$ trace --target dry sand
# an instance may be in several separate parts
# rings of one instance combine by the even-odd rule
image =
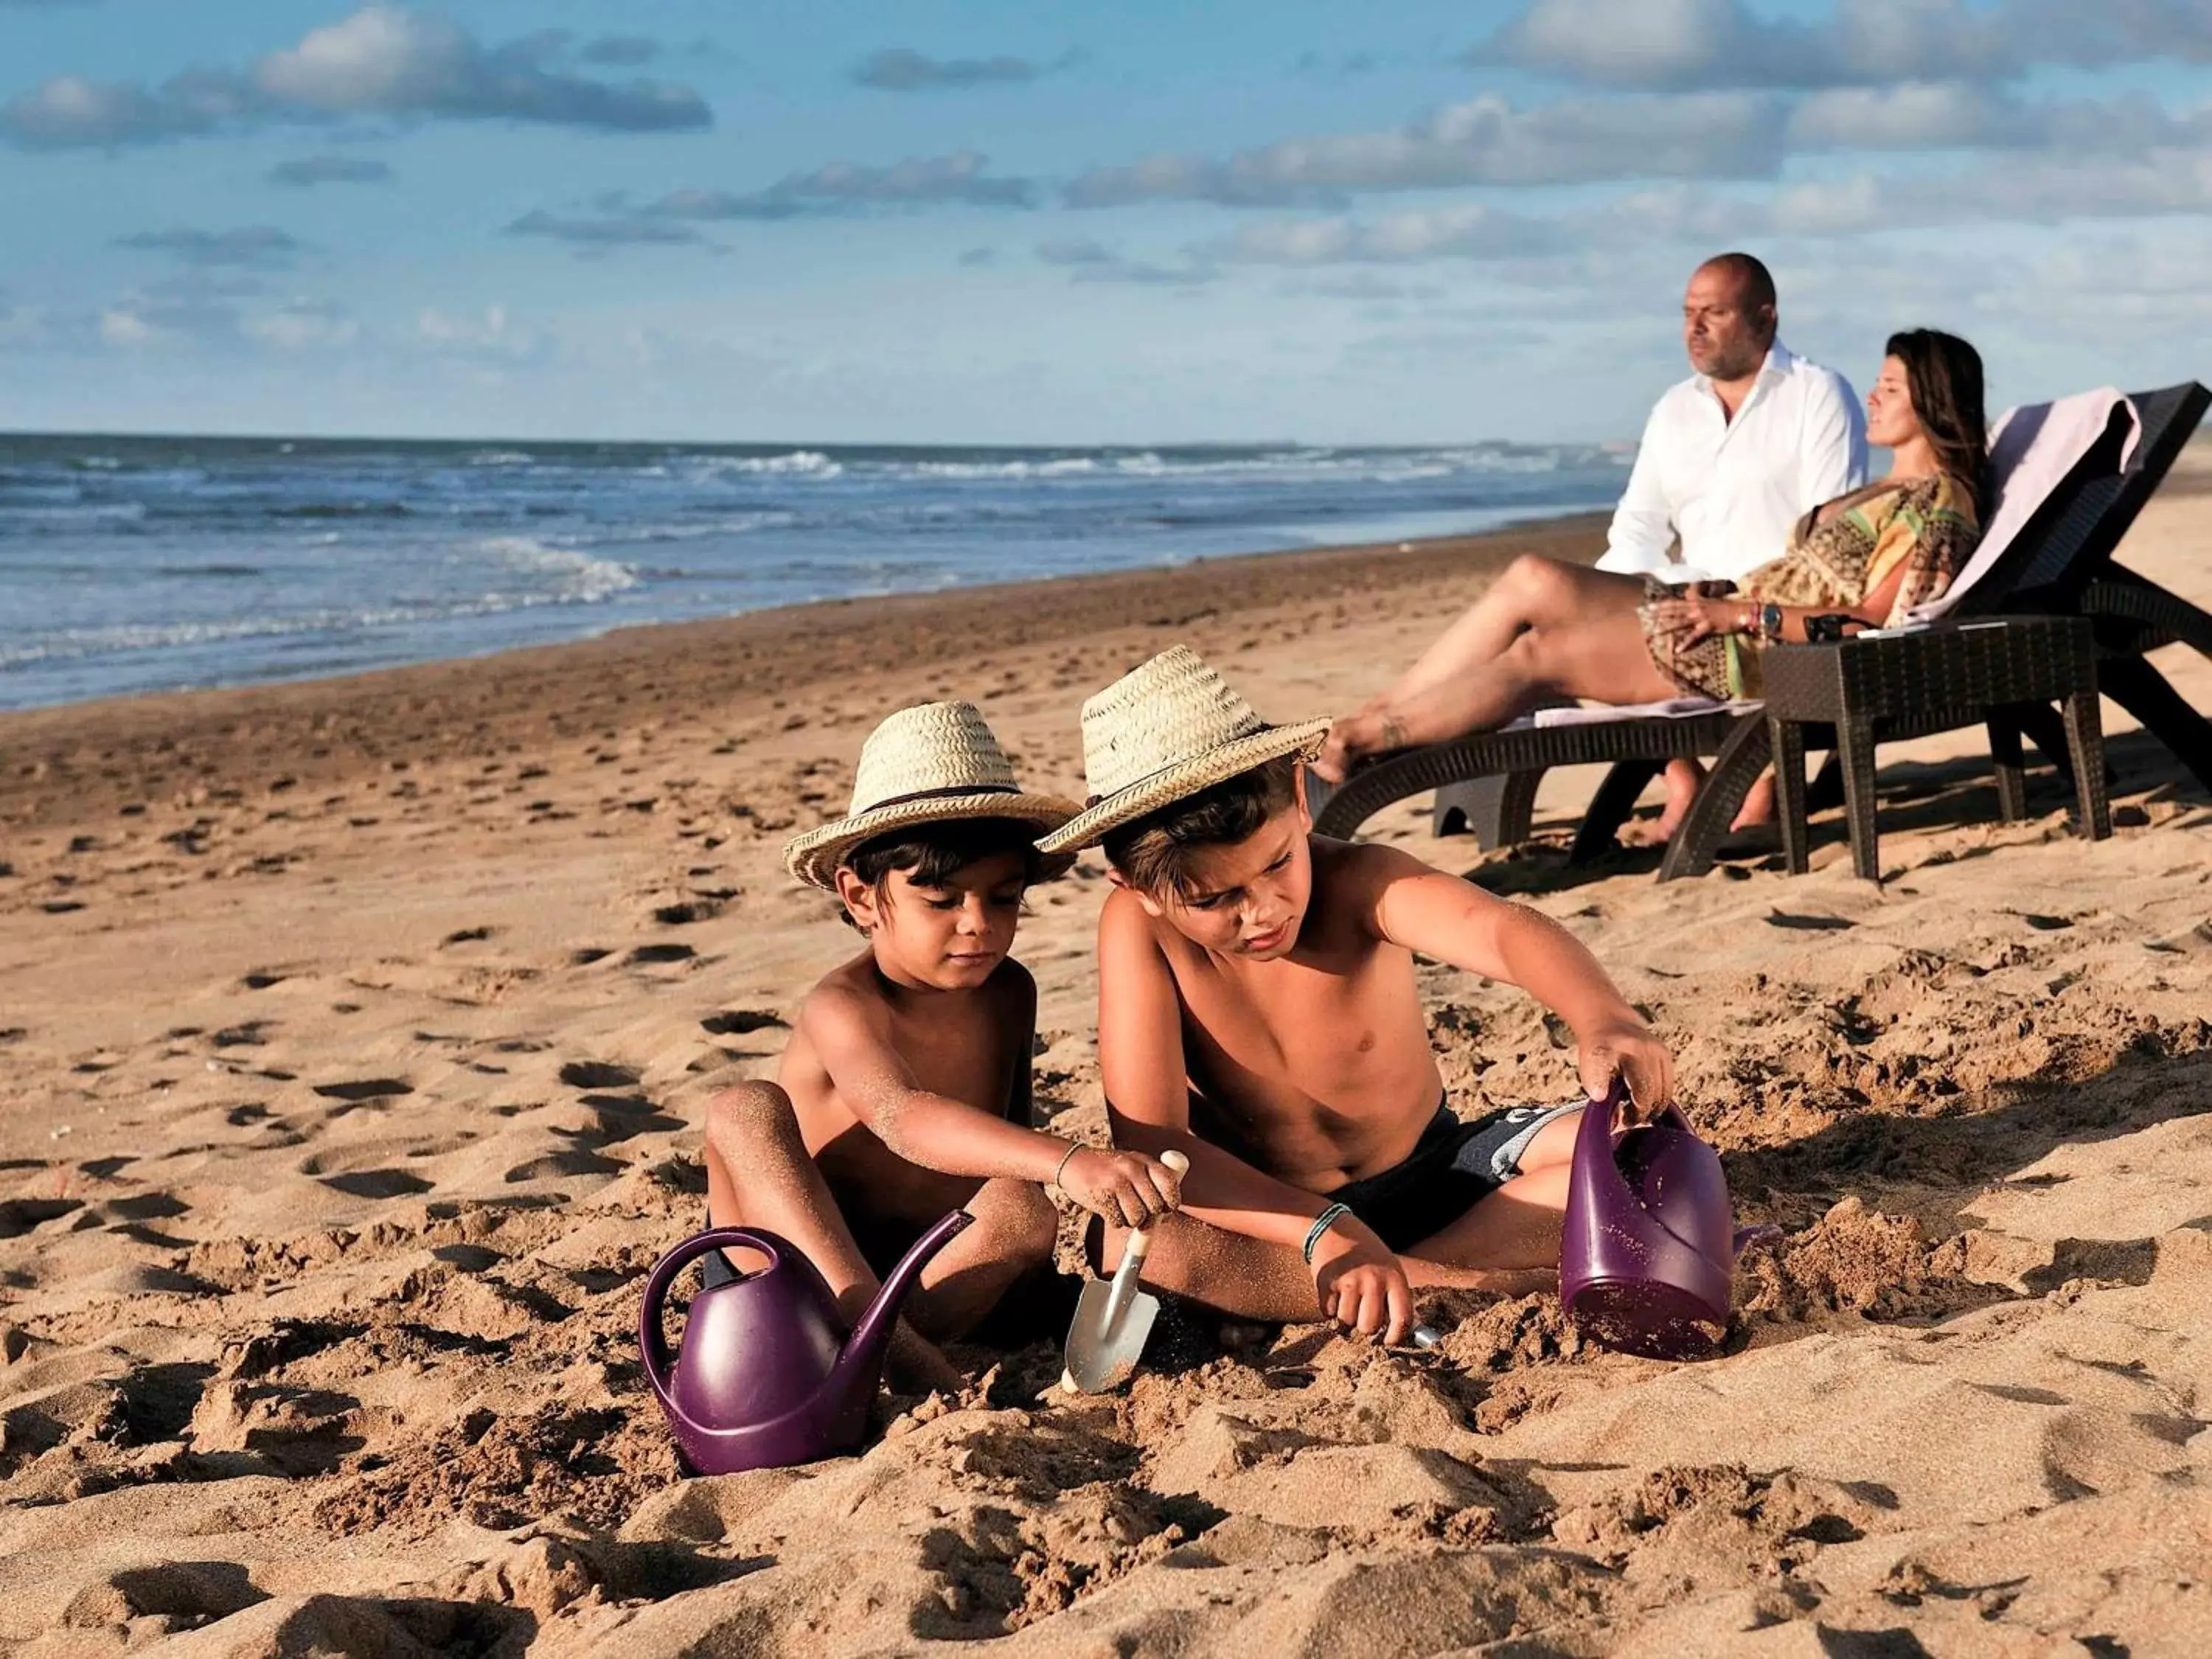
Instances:
[[[633,1333],[642,1272],[701,1218],[700,1103],[719,1085],[772,1068],[783,1019],[850,938],[775,867],[784,836],[842,808],[860,736],[899,702],[957,693],[979,700],[1036,781],[1077,787],[1079,697],[1165,642],[1190,640],[1278,716],[1340,708],[1371,689],[1517,547],[1589,551],[1588,523],[1397,552],[1329,552],[967,595],[826,606],[333,683],[138,701],[0,720],[0,1653],[725,1655],[911,1652],[956,1639],[1013,1654],[2203,1654],[2212,1641],[2212,809],[2154,746],[2120,735],[2118,832],[2094,848],[2069,838],[2050,775],[2033,781],[2033,821],[2001,827],[1972,733],[1890,753],[1881,890],[1853,882],[1832,818],[1805,879],[1756,862],[1661,888],[1648,854],[1568,873],[1562,819],[1592,775],[1554,779],[1536,845],[1493,858],[1430,839],[1413,803],[1370,828],[1554,915],[1589,941],[1679,1046],[1686,1102],[1723,1152],[1742,1212],[1788,1230],[1779,1253],[1744,1267],[1728,1358],[1680,1369],[1590,1351],[1546,1300],[1435,1302],[1440,1354],[1380,1354],[1310,1328],[1226,1349],[1184,1328],[1122,1398],[1042,1401],[1057,1355],[963,1353],[981,1380],[963,1400],[890,1400],[890,1433],[866,1455],[799,1470],[686,1482],[640,1378]],[[1039,895],[1018,948],[1043,985],[1041,1106],[1061,1129],[1100,1127],[1088,938],[1102,884],[1093,867]],[[1449,1077],[1469,1104],[1561,1097],[1568,1059],[1516,993],[1437,969],[1426,984]],[[2147,512],[2126,556],[2202,601],[2212,599],[2212,502],[2177,489]],[[2197,705],[2212,708],[2212,664],[2166,656]]]

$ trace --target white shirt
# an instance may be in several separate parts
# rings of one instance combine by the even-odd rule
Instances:
[[[1795,523],[1806,511],[1864,483],[1867,474],[1866,423],[1857,398],[1843,376],[1791,353],[1778,340],[1772,344],[1747,397],[1730,421],[1706,375],[1698,374],[1669,388],[1654,407],[1597,568],[1625,574],[1650,573],[1670,582],[1740,578],[1783,553]],[[1680,542],[1679,562],[1668,556],[1677,535]]]

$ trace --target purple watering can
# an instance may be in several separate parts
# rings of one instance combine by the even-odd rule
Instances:
[[[1563,1237],[1560,1287],[1563,1305],[1586,1333],[1606,1347],[1673,1361],[1707,1357],[1717,1350],[1729,1316],[1733,1265],[1739,1251],[1771,1232],[1764,1227],[1734,1231],[1728,1190],[1717,1155],[1671,1106],[1656,1121],[1630,1129],[1615,1142],[1612,1134],[1625,1086],[1617,1081],[1605,1100],[1592,1103],[1583,1115],[1573,1156]]]
[[[848,1338],[828,1285],[805,1255],[774,1233],[740,1227],[711,1228],[678,1243],[653,1268],[645,1289],[639,1330],[644,1369],[690,1469],[708,1475],[801,1463],[851,1449],[863,1439],[898,1309],[930,1259],[974,1218],[956,1210],[941,1218],[898,1262]],[[662,1326],[663,1304],[677,1275],[690,1261],[725,1245],[749,1248],[770,1258],[765,1269],[700,1291],[690,1302],[682,1349],[672,1369]]]

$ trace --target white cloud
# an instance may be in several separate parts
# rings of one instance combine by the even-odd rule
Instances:
[[[118,240],[118,246],[137,251],[165,252],[190,266],[275,269],[290,265],[306,246],[290,234],[275,227],[258,226],[217,231],[181,227],[159,231],[140,232]]]
[[[1024,209],[1034,204],[1036,191],[1030,180],[989,173],[985,155],[965,151],[879,166],[839,162],[787,176],[763,189],[741,192],[719,189],[683,189],[641,204],[619,191],[597,198],[586,213],[535,210],[507,224],[505,234],[563,240],[590,252],[635,245],[710,245],[696,228],[703,224],[743,222],[771,222],[807,216],[933,205]]]
[[[1790,118],[1786,142],[1796,151],[1973,149],[2047,150],[2059,154],[2139,155],[2149,149],[2201,144],[2212,136],[2212,116],[2202,108],[2175,113],[2144,96],[2106,99],[2026,100],[2005,91],[1961,82],[1906,82],[1883,88],[1838,88],[1810,94],[1797,103]]]
[[[1568,99],[1524,109],[1492,94],[1440,109],[1419,122],[1391,131],[1316,135],[1291,139],[1218,160],[1164,154],[1122,167],[1093,169],[1072,181],[1066,194],[1071,206],[1102,208],[1152,199],[1196,199],[1231,205],[1285,205],[1334,198],[1358,192],[1486,185],[1543,185],[1635,178],[1761,178],[1773,176],[1780,164],[1789,106],[1781,99],[1746,92],[1662,97],[1636,95]]]
[[[895,47],[874,52],[854,66],[851,77],[856,83],[880,90],[907,92],[967,88],[982,85],[1028,82],[1080,62],[1080,53],[1071,52],[1048,64],[1004,54],[984,58],[935,58],[908,47]]]
[[[240,331],[252,341],[281,350],[291,352],[352,345],[361,336],[361,325],[343,307],[327,301],[295,298],[274,310],[242,319]]]
[[[380,160],[336,154],[324,154],[281,161],[272,166],[266,176],[269,182],[296,187],[312,187],[325,184],[388,182],[394,176],[391,167]]]
[[[617,82],[568,72],[546,61],[559,39],[540,35],[490,47],[448,21],[379,3],[305,35],[295,46],[267,55],[244,70],[193,68],[155,86],[58,76],[0,107],[0,134],[25,148],[114,147],[186,137],[260,123],[317,121],[337,116],[374,114],[459,119],[505,119],[622,132],[696,129],[711,125],[712,113],[696,92],[683,86],[641,80]]]
[[[1812,22],[1759,15],[1741,0],[1537,0],[1468,56],[1474,64],[1509,64],[1590,84],[1650,89],[1874,86],[1929,78],[2004,82],[2042,64],[2094,66],[2164,58],[2212,60],[2212,9],[2201,0],[2003,0],[1979,6],[1963,0],[1836,0],[1827,19]]]
[[[1281,220],[1241,226],[1231,235],[1206,246],[1205,252],[1225,263],[1310,266],[1352,264],[1400,264],[1452,258],[1483,259],[1527,256],[1558,248],[1571,233],[1557,222],[1526,218],[1479,204],[1439,210],[1401,212],[1368,220],[1343,216],[1303,220]]]
[[[503,305],[493,304],[475,313],[449,312],[435,307],[423,309],[417,317],[413,339],[417,346],[435,355],[517,364],[540,360],[551,354],[555,343],[550,333],[513,317]]]

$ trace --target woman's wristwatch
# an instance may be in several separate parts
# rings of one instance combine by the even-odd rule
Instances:
[[[1784,618],[1780,604],[1770,601],[1754,605],[1747,605],[1739,613],[1737,631],[1771,642],[1782,641]]]

